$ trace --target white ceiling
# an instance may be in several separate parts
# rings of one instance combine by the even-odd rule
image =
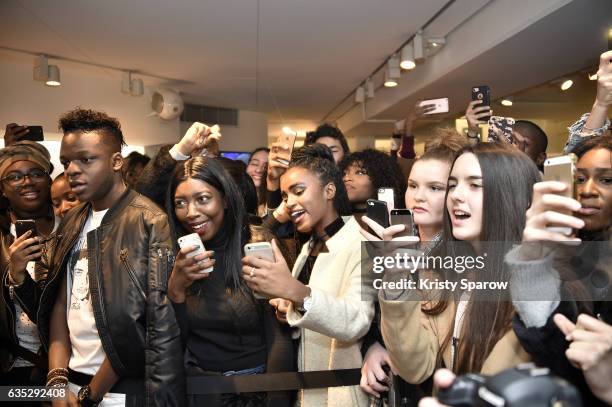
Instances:
[[[440,9],[448,0],[307,0],[216,0],[212,1],[190,0],[173,1],[161,0],[115,0],[93,1],[71,0],[44,1],[40,0],[2,0],[0,4],[0,46],[59,56],[144,72],[177,80],[165,82],[183,92],[187,101],[270,113],[271,120],[288,119],[319,120],[392,52]]]

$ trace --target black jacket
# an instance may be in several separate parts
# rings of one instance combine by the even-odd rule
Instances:
[[[36,322],[36,315],[39,299],[46,280],[46,272],[37,261],[35,273],[36,277],[36,282],[29,277],[18,287],[9,288],[9,248],[14,239],[10,232],[10,223],[7,216],[0,221],[0,373],[6,373],[11,367],[17,356],[13,350],[18,344],[16,332],[16,314],[15,303],[18,302],[22,309],[28,316],[32,322]],[[38,355],[31,354],[29,361],[41,366],[46,364],[46,358],[41,348]],[[46,242],[42,256],[46,257],[51,242]],[[26,350],[22,348],[22,352]]]
[[[167,283],[173,259],[173,254],[168,223],[165,213],[148,199],[129,189],[105,215],[99,228],[87,234],[87,243],[90,256],[88,270],[91,298],[96,324],[105,353],[115,371],[122,379],[144,379],[143,393],[147,405],[171,406],[183,405],[185,384],[179,328],[172,308],[166,296]],[[51,315],[60,285],[66,275],[68,258],[90,213],[91,206],[88,202],[70,211],[62,221],[56,235],[57,243],[47,265],[49,271],[47,283],[41,295],[37,321],[43,345],[48,349],[49,342]]]

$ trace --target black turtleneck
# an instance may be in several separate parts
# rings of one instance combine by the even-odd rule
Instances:
[[[227,237],[222,227],[218,234],[210,241],[204,243],[206,250],[214,250],[215,265],[210,277],[196,282],[188,289],[185,302],[174,306],[186,346],[186,366],[195,365],[207,371],[223,372],[233,370],[241,370],[258,366],[266,362],[266,345],[262,328],[262,312],[258,303],[248,294],[238,292],[233,294],[226,286],[224,264],[225,256],[231,255],[226,251]],[[235,253],[236,257],[242,253]]]

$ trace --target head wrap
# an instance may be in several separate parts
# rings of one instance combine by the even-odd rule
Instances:
[[[30,141],[19,141],[5,148],[0,149],[0,178],[4,177],[7,170],[14,163],[21,161],[29,161],[34,163],[41,167],[45,172],[49,173],[51,168],[50,155],[47,149],[42,145],[36,142]]]

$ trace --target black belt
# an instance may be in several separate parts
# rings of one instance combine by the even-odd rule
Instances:
[[[361,377],[361,368],[350,369],[301,372],[290,372],[261,374],[238,376],[205,375],[187,377],[187,394],[196,394],[200,395],[207,394],[242,393],[279,391],[359,385]]]
[[[116,393],[137,396],[143,396],[145,391],[144,380],[140,378],[133,378],[123,377],[108,391],[111,393]],[[79,386],[84,386],[90,384],[93,376],[72,370],[73,369],[68,369],[68,377],[69,381]]]

